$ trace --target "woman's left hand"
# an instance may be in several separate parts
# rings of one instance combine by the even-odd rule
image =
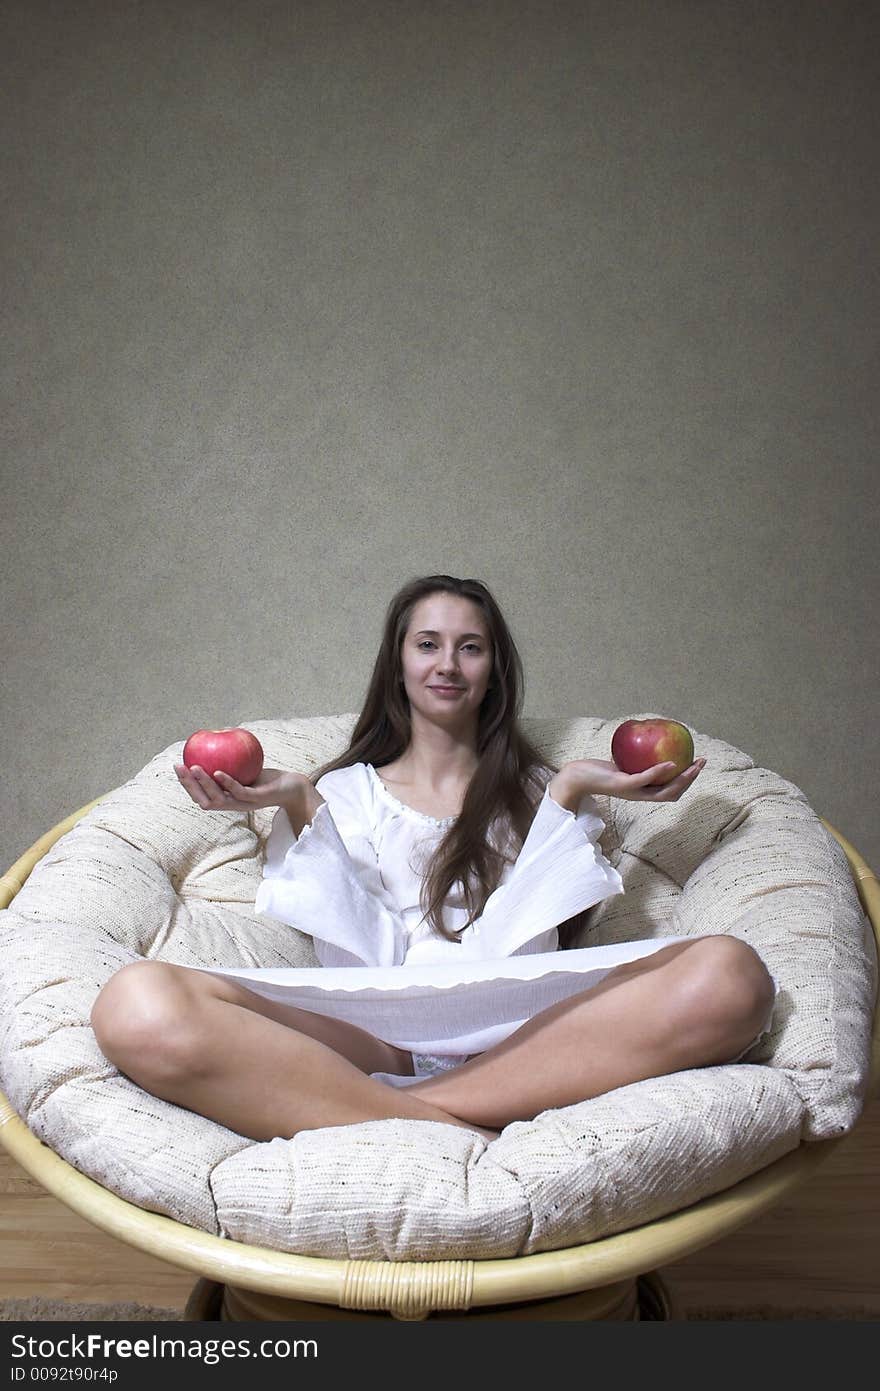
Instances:
[[[672,780],[665,782],[659,781],[675,765],[664,763],[657,764],[635,775],[622,772],[613,761],[597,759],[575,760],[565,764],[560,772],[580,796],[600,794],[630,800],[661,802],[677,801],[692,785],[707,762],[705,758],[700,758]]]

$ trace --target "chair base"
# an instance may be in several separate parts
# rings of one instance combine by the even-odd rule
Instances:
[[[428,1311],[415,1318],[438,1320],[456,1319],[497,1320],[506,1319],[591,1321],[666,1321],[680,1318],[669,1291],[656,1270],[635,1278],[553,1299],[476,1308]],[[386,1310],[367,1311],[280,1297],[201,1278],[194,1287],[183,1315],[185,1321],[374,1321],[392,1318],[412,1320],[414,1316]]]

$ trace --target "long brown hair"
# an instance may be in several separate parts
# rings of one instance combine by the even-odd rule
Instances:
[[[387,609],[382,639],[363,706],[345,752],[309,775],[313,785],[326,773],[362,762],[380,767],[403,755],[411,742],[411,715],[403,681],[401,650],[415,604],[442,591],[471,601],[483,611],[493,652],[493,672],[479,712],[477,739],[478,765],[470,780],[460,813],[438,844],[422,886],[420,904],[425,918],[446,940],[458,940],[459,932],[448,931],[442,921],[442,907],[453,886],[461,885],[468,914],[467,926],[482,914],[488,896],[497,887],[506,863],[512,863],[519,853],[550,775],[559,770],[545,759],[518,726],[524,690],[521,658],[505,619],[490,591],[481,581],[436,574],[411,580],[394,595]],[[507,833],[499,850],[490,840],[490,829],[498,816]],[[582,915],[562,925],[571,937]]]

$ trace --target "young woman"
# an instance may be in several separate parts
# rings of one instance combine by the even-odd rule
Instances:
[[[768,1028],[776,987],[756,951],[736,937],[721,935],[566,950],[588,908],[624,887],[597,845],[603,827],[593,795],[654,802],[676,801],[693,786],[705,758],[664,784],[665,764],[629,776],[601,758],[549,766],[521,731],[522,667],[512,636],[491,593],[477,580],[435,574],[406,584],[391,602],[365,703],[346,751],[311,776],[266,768],[251,787],[210,769],[174,767],[192,801],[208,812],[277,806],[255,909],[312,934],[320,967],[295,972],[310,1007],[273,1000],[219,974],[159,961],[136,961],[117,972],[100,991],[91,1020],[105,1056],[147,1091],[260,1141],[304,1130],[391,1117],[431,1120],[471,1128],[490,1140],[507,1124],[653,1076],[738,1060]],[[366,967],[370,991],[352,989],[351,966]]]

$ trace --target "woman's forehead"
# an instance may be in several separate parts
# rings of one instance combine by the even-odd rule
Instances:
[[[409,631],[428,631],[444,632],[448,630],[458,635],[466,630],[471,635],[488,636],[488,630],[481,608],[469,600],[451,595],[425,597],[414,606],[408,627]]]

